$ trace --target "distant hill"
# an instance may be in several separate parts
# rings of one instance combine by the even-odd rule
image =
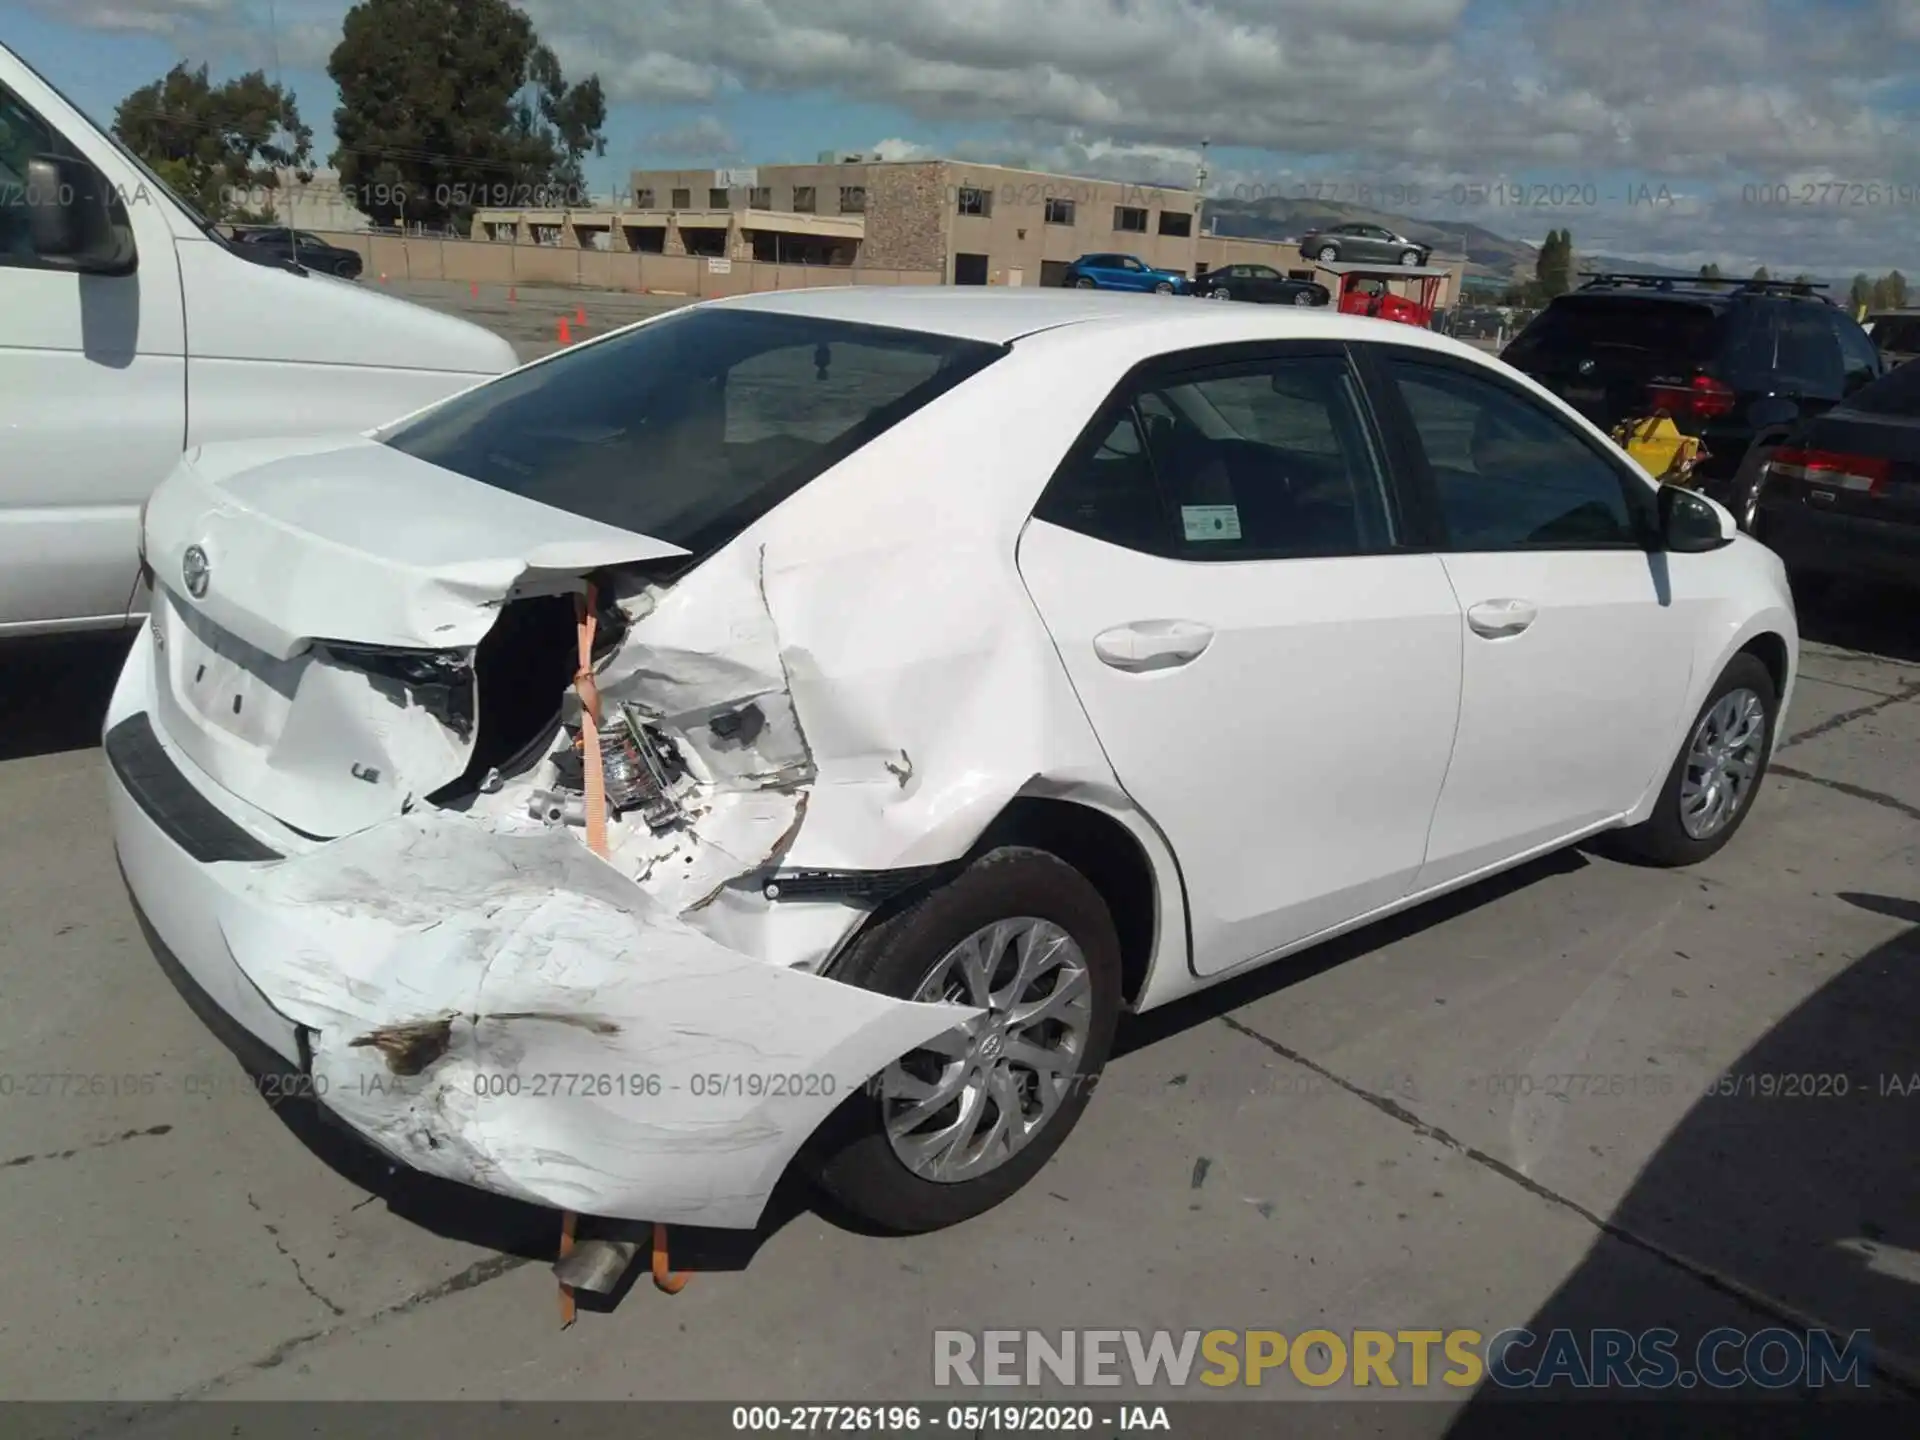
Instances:
[[[1465,255],[1468,278],[1504,285],[1533,278],[1538,247],[1529,242],[1512,239],[1473,223],[1425,220],[1348,203],[1269,196],[1255,201],[1216,199],[1207,201],[1205,212],[1208,229],[1222,236],[1276,240],[1296,238],[1317,227],[1352,222],[1377,223],[1433,247],[1440,255]],[[1656,275],[1687,276],[1697,272],[1579,252],[1578,259],[1581,269],[1616,269]]]

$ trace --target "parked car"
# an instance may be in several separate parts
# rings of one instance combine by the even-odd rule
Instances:
[[[272,262],[288,262],[350,280],[358,279],[363,269],[363,258],[354,250],[331,244],[308,232],[283,228],[246,229],[237,233],[238,253],[249,259],[268,259]]]
[[[1885,366],[1872,341],[1853,318],[1807,285],[1788,282],[1715,283],[1606,273],[1553,300],[1502,352],[1503,360],[1537,379],[1604,428],[1664,409],[1684,434],[1700,437],[1707,453],[1696,472],[1706,492],[1739,511],[1769,448],[1778,444],[1800,419],[1819,413],[1878,378]]]
[[[1888,368],[1904,364],[1920,354],[1920,310],[1894,310],[1868,314],[1862,326],[1872,338]]]
[[[1327,287],[1316,282],[1289,278],[1273,267],[1259,264],[1231,264],[1210,270],[1193,282],[1192,292],[1205,298],[1303,306],[1327,306],[1332,294]]]
[[[1069,265],[1063,275],[1062,285],[1068,288],[1156,292],[1166,294],[1190,294],[1190,282],[1183,272],[1150,266],[1138,257],[1130,254],[1099,253],[1081,256]]]
[[[186,452],[219,440],[367,428],[513,367],[517,359],[509,343],[478,326],[289,266],[230,240],[4,46],[0,51],[0,399],[0,635],[121,626],[145,612],[146,596],[136,591],[138,511],[154,486]]]
[[[1769,454],[1742,515],[1747,527],[1785,560],[1797,594],[1808,599],[1846,575],[1920,591],[1920,367],[1904,365],[1798,428]]]
[[[1310,232],[1299,241],[1301,253],[1309,259],[1332,263],[1395,263],[1407,266],[1424,266],[1431,256],[1431,247],[1380,225],[1356,222],[1340,224]]]
[[[1799,638],[1783,567],[1711,500],[1653,482],[1577,412],[1491,358],[1437,334],[1298,307],[1146,305],[1123,295],[855,286],[737,297],[667,313],[539,361],[373,434],[207,446],[183,459],[145,514],[155,613],[134,644],[104,722],[114,834],[133,901],[188,976],[338,1118],[400,1164],[565,1211],[669,1224],[752,1227],[792,1162],[869,1225],[923,1231],[979,1214],[1034,1178],[1091,1100],[1117,1022],[1600,831],[1663,866],[1714,855],[1749,815],[1794,686]]]

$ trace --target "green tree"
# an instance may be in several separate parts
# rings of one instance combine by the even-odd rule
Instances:
[[[1862,307],[1871,305],[1873,298],[1873,283],[1865,273],[1857,273],[1851,283],[1849,293],[1849,307],[1857,313]]]
[[[1890,308],[1905,308],[1909,302],[1908,283],[1900,272],[1896,270],[1891,272],[1885,277]]]
[[[1575,263],[1570,230],[1563,229],[1550,230],[1536,256],[1535,277],[1537,293],[1545,300],[1568,292],[1573,285]]]
[[[1755,282],[1765,282],[1770,281],[1771,277],[1766,267],[1763,265],[1756,269],[1751,278]]]
[[[1704,280],[1718,280],[1723,278],[1721,268],[1716,264],[1711,263],[1701,266],[1698,278]]]
[[[115,135],[211,221],[246,223],[273,219],[272,192],[278,188],[282,171],[291,169],[302,183],[312,179],[311,128],[301,122],[294,96],[256,70],[214,86],[204,65],[192,70],[183,61],[158,80],[131,93],[118,105],[113,124]]]
[[[507,0],[360,0],[348,12],[327,69],[342,94],[334,125],[340,143],[331,158],[348,198],[377,224],[449,225],[464,232],[478,207],[562,207],[579,204],[584,191],[584,158],[604,154],[605,97],[597,75],[570,85],[551,49],[540,42],[529,18]]]

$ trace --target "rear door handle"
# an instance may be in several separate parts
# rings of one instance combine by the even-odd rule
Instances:
[[[1530,627],[1539,614],[1537,604],[1523,599],[1501,598],[1481,602],[1469,608],[1466,613],[1468,623],[1475,633],[1486,638],[1505,638],[1518,635]]]
[[[1175,667],[1189,663],[1206,651],[1215,635],[1212,629],[1202,623],[1180,620],[1144,620],[1106,630],[1094,638],[1093,644],[1096,654],[1107,665],[1129,672],[1143,672]]]

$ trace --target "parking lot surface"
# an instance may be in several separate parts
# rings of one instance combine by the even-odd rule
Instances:
[[[695,1277],[677,1298],[642,1284],[557,1328],[552,1216],[394,1173],[337,1140],[299,1099],[270,1103],[156,965],[125,899],[108,831],[97,726],[122,646],[116,639],[17,644],[0,651],[0,1395],[44,1399],[340,1398],[840,1400],[933,1397],[933,1330],[1474,1328],[1871,1329],[1880,1384],[1920,1387],[1920,848],[1920,632],[1898,599],[1846,588],[1812,615],[1788,742],[1744,832],[1698,870],[1659,872],[1572,850],[1133,1023],[1084,1121],[1037,1180],[998,1211],[948,1232],[903,1241],[840,1229],[795,1186],[757,1236],[675,1231],[675,1264]],[[667,297],[481,296],[460,287],[419,297],[492,323],[532,354],[546,325],[585,302],[592,326],[624,323]],[[1406,1433],[1443,1434],[1451,1416],[1440,1406],[1412,1411]]]

